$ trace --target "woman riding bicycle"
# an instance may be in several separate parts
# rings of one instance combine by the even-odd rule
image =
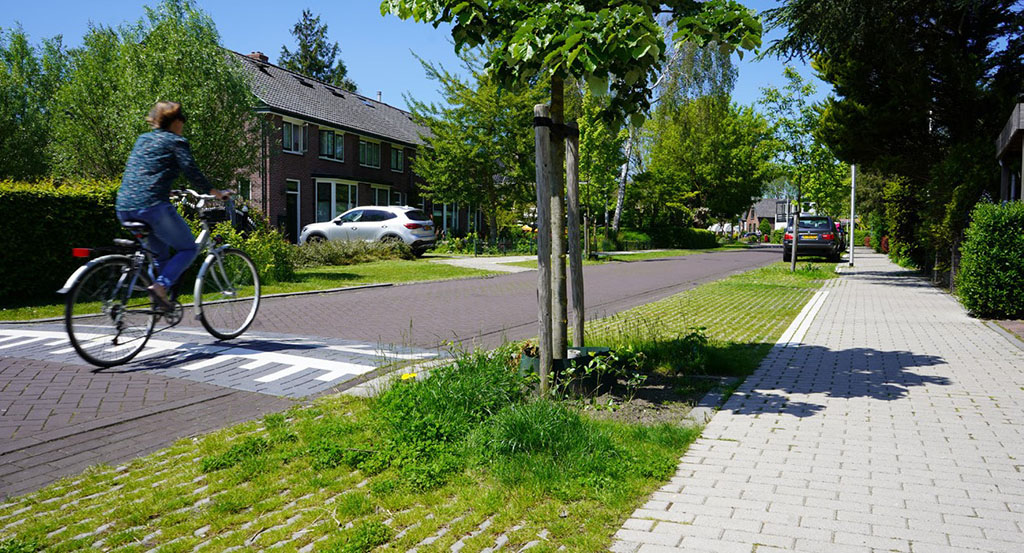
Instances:
[[[173,309],[167,293],[199,253],[192,232],[170,201],[170,194],[173,182],[182,172],[197,190],[204,190],[220,199],[228,198],[230,192],[212,188],[206,178],[198,168],[192,156],[188,142],[182,135],[186,119],[179,102],[160,101],[155,104],[146,119],[154,130],[139,136],[128,160],[116,202],[117,217],[121,222],[140,221],[147,223],[151,230],[145,241],[146,246],[155,256],[158,275],[153,285],[149,287],[150,296],[163,310]]]

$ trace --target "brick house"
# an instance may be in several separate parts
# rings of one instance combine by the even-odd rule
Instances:
[[[784,227],[787,219],[788,212],[787,208],[789,201],[772,198],[758,199],[744,214],[741,219],[741,230],[744,232],[757,232],[762,220],[769,220],[773,229]],[[778,226],[781,222],[782,227]]]
[[[433,215],[440,229],[453,230],[465,225],[465,212],[460,220],[458,206],[424,204],[417,191],[418,178],[409,167],[428,129],[415,123],[409,113],[374,99],[324,83],[274,65],[259,51],[248,55],[235,54],[251,77],[252,90],[258,101],[256,112],[262,115],[264,123],[260,131],[261,153],[257,172],[239,184],[240,193],[261,209],[270,222],[294,242],[304,225],[329,220],[353,207],[368,205],[410,205],[424,208]]]

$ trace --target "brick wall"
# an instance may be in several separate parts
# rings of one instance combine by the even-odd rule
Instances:
[[[252,201],[263,209],[272,225],[280,225],[285,221],[287,200],[286,187],[287,180],[297,180],[299,184],[299,226],[315,222],[316,196],[315,183],[317,179],[341,179],[358,182],[358,205],[369,205],[373,203],[373,185],[388,185],[394,191],[403,193],[403,203],[414,203],[418,198],[415,177],[410,168],[415,149],[381,140],[380,168],[363,167],[359,163],[359,135],[352,133],[344,133],[344,162],[319,158],[320,136],[320,126],[308,122],[307,132],[308,144],[303,155],[281,151],[283,117],[269,113],[269,132],[264,136],[262,170],[251,177]],[[391,171],[391,148],[401,148],[405,151],[403,172]]]

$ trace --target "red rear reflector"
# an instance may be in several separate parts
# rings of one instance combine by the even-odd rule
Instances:
[[[423,225],[416,223],[408,223],[404,224],[404,226],[409,229],[413,229],[422,228]]]
[[[826,240],[830,240],[834,239],[834,235],[830,233],[828,233],[822,235],[822,239]]]
[[[85,258],[90,257],[91,253],[91,249],[87,248],[72,248],[72,257]]]
[[[793,236],[789,233],[785,233],[784,238],[786,240],[792,240]]]

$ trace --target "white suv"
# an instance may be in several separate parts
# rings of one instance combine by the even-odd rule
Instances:
[[[416,255],[420,256],[428,249],[434,246],[436,238],[432,219],[419,209],[406,206],[364,206],[348,210],[331,221],[311,224],[304,227],[299,235],[299,243],[329,240],[351,240],[378,241],[399,240],[410,246]]]

